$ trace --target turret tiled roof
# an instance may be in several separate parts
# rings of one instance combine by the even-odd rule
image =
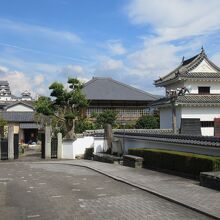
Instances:
[[[188,94],[186,95],[178,96],[175,103],[181,105],[194,105],[209,106],[211,105],[216,106],[220,106],[220,95],[215,94],[205,95],[199,95],[195,94],[189,95]],[[160,106],[169,105],[171,104],[170,99],[165,97],[166,98],[162,98],[156,101],[151,105],[155,106]]]
[[[181,64],[175,69],[168,74],[163,77],[162,77],[157,80],[155,80],[155,85],[158,86],[163,86],[170,83],[170,82],[174,82],[179,79],[184,78],[216,78],[220,79],[220,68],[218,67],[212,62],[208,59],[203,49],[202,49],[201,53],[200,53],[193,57],[189,59],[185,60],[183,60]],[[194,72],[196,71],[190,72],[193,70],[204,60],[205,59],[208,64],[216,70],[212,72]]]

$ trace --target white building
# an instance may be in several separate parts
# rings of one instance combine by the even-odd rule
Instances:
[[[12,95],[8,81],[0,81],[0,102],[5,102],[9,103],[7,102],[22,101],[34,101],[32,97],[31,98],[31,93],[27,91],[23,91],[25,92],[21,93],[21,97],[17,97],[13,95]]]
[[[202,48],[201,53],[189,59],[185,60],[183,59],[181,64],[173,71],[161,78],[155,81],[155,86],[160,87],[164,87],[166,92],[185,87],[189,90],[189,93],[177,97],[175,104],[177,124],[177,129],[183,130],[184,121],[189,121],[187,126],[193,128],[195,120],[200,120],[199,125],[199,129],[202,135],[213,136],[220,136],[220,88],[220,68],[210,61]],[[166,94],[166,97],[157,101],[155,104],[160,110],[160,129],[168,128],[172,128],[172,107],[170,99]],[[189,132],[190,134],[194,134]]]
[[[21,95],[20,97],[15,97],[17,96],[12,95],[8,81],[0,81],[0,119],[4,119],[8,124],[13,124],[14,126],[14,132],[15,134],[19,134],[19,142],[23,142],[27,143],[31,140],[36,140],[37,138],[38,131],[40,127],[36,122],[35,117],[34,100],[31,96],[31,95],[28,91],[24,91]]]

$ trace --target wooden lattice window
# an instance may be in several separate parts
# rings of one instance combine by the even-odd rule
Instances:
[[[210,87],[198,87],[198,93],[201,94],[210,94]]]

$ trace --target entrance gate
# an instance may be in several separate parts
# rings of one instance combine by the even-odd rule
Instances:
[[[19,155],[19,135],[18,134],[14,134],[14,159],[18,159]]]
[[[8,158],[8,139],[4,138],[2,138],[0,139],[1,143],[0,142],[1,146],[1,160],[7,160]]]
[[[52,138],[51,141],[51,158],[57,158],[57,154],[58,142],[57,138]]]
[[[45,133],[42,133],[41,136],[41,158],[45,159]]]

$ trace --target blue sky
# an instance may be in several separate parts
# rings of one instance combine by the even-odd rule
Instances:
[[[35,94],[49,94],[48,85],[57,80],[65,83],[68,76],[74,76],[86,82],[94,76],[107,76],[152,93],[160,94],[163,90],[153,87],[153,80],[167,73],[181,62],[182,56],[189,57],[199,53],[202,45],[203,45],[209,58],[220,66],[220,0],[214,0],[156,0],[152,1],[148,0],[42,0],[35,1],[31,0],[0,0],[0,72],[1,80],[9,80],[13,93],[18,94],[24,90],[28,90]]]

